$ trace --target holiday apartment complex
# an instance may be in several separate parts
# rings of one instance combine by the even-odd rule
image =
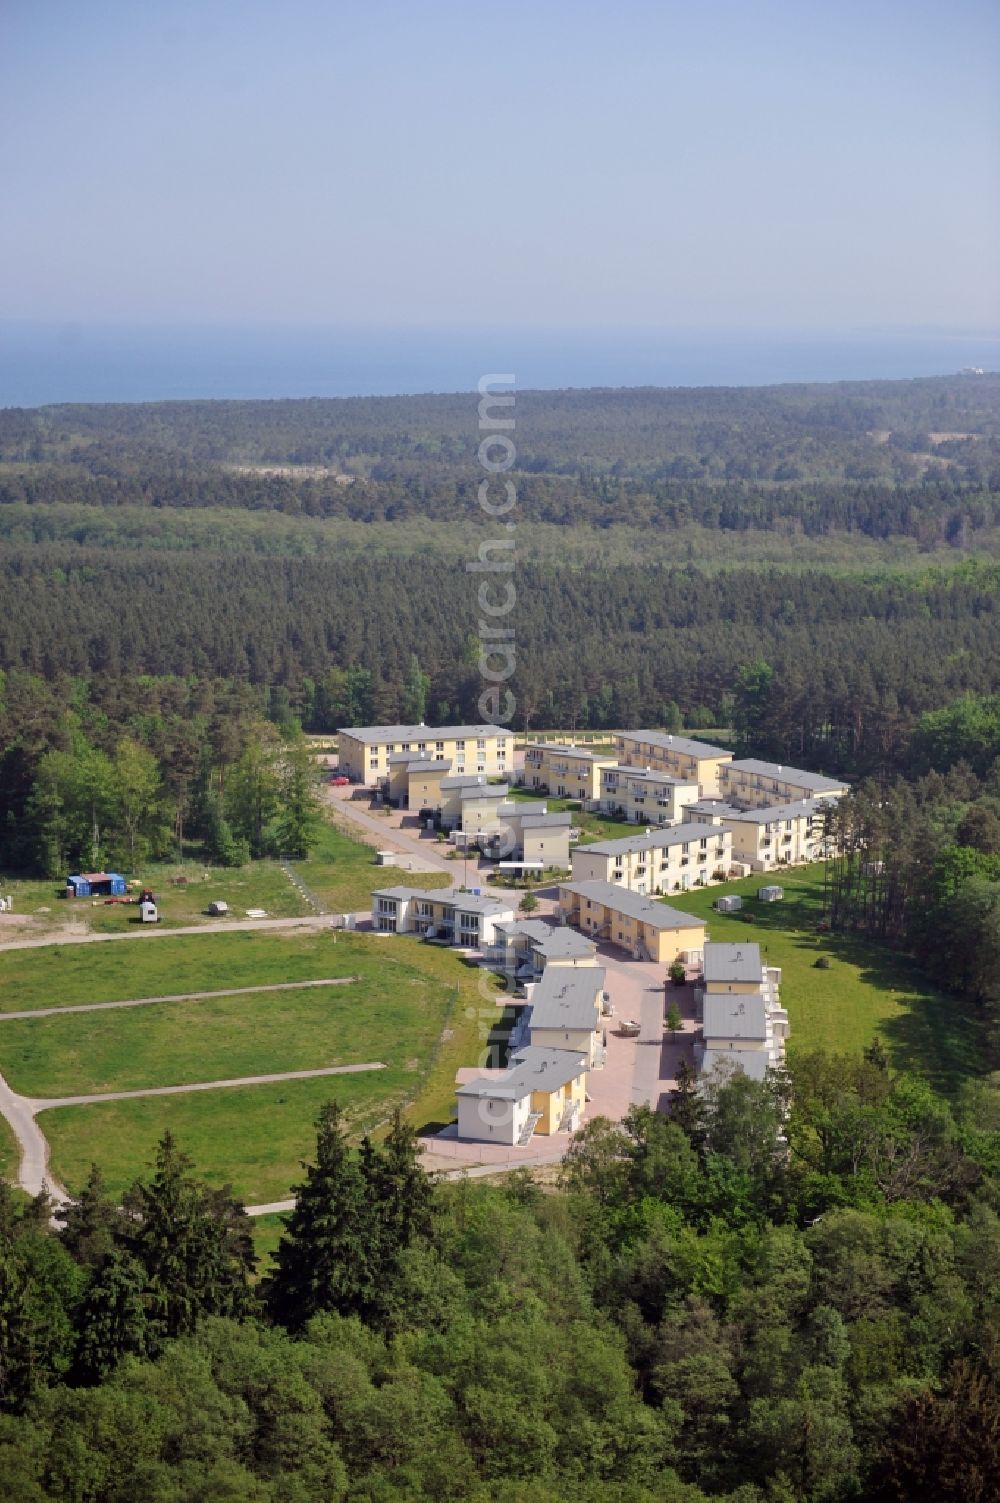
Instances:
[[[720,797],[720,772],[732,759],[732,752],[694,739],[648,729],[616,732],[614,738],[618,763],[623,766],[661,771],[685,781],[697,783],[701,797]]]
[[[513,734],[507,729],[491,724],[444,727],[433,727],[421,724],[346,728],[338,732],[339,770],[353,782],[372,787],[388,782],[390,773],[389,758],[401,753],[412,753],[414,761],[425,757],[433,761],[450,762],[453,775],[505,776],[513,769]]]

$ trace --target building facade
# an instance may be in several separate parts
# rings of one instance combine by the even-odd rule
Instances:
[[[457,1092],[458,1116],[457,1129],[459,1138],[482,1142],[494,1142],[509,1146],[525,1146],[533,1135],[548,1136],[560,1131],[575,1132],[580,1124],[585,1110],[587,1072],[585,1056],[576,1052],[528,1046],[513,1054],[507,1069],[478,1072],[460,1083]]]
[[[600,880],[618,885],[638,894],[654,894],[685,890],[727,879],[732,861],[732,834],[725,826],[700,822],[677,825],[631,837],[576,846],[571,857],[573,880]]]
[[[399,753],[412,753],[414,757],[450,763],[455,774],[482,774],[486,776],[505,776],[513,770],[513,734],[503,727],[487,724],[449,727],[432,727],[425,725],[395,725],[345,728],[338,732],[339,770],[354,782],[371,787],[386,783],[389,777],[389,757]]]
[[[602,769],[614,765],[614,756],[599,756],[585,749],[557,743],[540,742],[528,744],[524,759],[524,779],[526,786],[552,795],[589,802],[596,800],[600,795]]]
[[[733,860],[747,864],[754,871],[766,871],[775,867],[819,860],[834,853],[834,843],[825,833],[830,802],[824,799],[807,799],[792,803],[741,811],[729,808],[720,816],[722,826],[731,832]]]
[[[600,812],[616,819],[654,826],[672,825],[681,820],[688,805],[699,799],[698,781],[680,778],[670,773],[651,769],[615,765],[601,769],[599,804]]]
[[[720,769],[720,798],[740,809],[760,808],[792,803],[814,798],[837,799],[847,792],[847,784],[825,775],[756,759],[745,759],[729,763]]]
[[[559,909],[561,918],[598,942],[605,941],[629,952],[635,959],[652,960],[668,966],[681,957],[697,954],[704,949],[706,929],[704,922],[690,915],[603,881],[574,881],[559,886]]]
[[[398,886],[376,890],[372,895],[372,923],[377,931],[385,933],[414,934],[471,949],[486,949],[494,944],[496,923],[513,920],[515,906],[512,902],[483,894],[452,889],[422,889]]]
[[[719,795],[721,769],[732,760],[732,752],[691,738],[647,729],[617,732],[614,738],[619,765],[663,771],[686,781],[697,783],[701,797],[715,797]]]

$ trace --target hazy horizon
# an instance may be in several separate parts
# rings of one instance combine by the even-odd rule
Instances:
[[[0,124],[5,140],[5,210],[0,228],[0,317],[90,325],[326,325],[471,333],[504,326],[607,335],[645,329],[789,338],[795,330],[915,327],[993,329],[1000,325],[1000,97],[1000,8],[981,1],[804,7],[790,0],[686,6],[675,0],[623,0],[618,6],[513,0],[499,12],[444,0],[417,7],[394,0],[371,0],[363,7],[295,0],[279,8],[256,0],[177,0],[168,7],[99,0],[89,6],[9,0],[0,15]]]
[[[699,330],[591,330],[385,329],[260,326],[182,326],[0,321],[0,407],[33,407],[51,403],[76,402],[384,396],[471,390],[486,370],[513,372],[520,388],[760,386],[785,383],[908,378],[951,374],[969,365],[1000,370],[1000,330],[981,333],[916,330],[799,331],[793,334]]]

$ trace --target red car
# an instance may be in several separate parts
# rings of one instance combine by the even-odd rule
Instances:
[[[346,786],[349,784],[350,780],[346,775],[332,775],[328,780],[331,786]]]

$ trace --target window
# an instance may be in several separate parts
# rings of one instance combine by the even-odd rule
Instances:
[[[422,751],[426,750],[426,741],[419,741],[417,744],[418,751]]]
[[[465,745],[464,739],[460,739],[455,742],[457,752],[458,751],[464,751]]]

